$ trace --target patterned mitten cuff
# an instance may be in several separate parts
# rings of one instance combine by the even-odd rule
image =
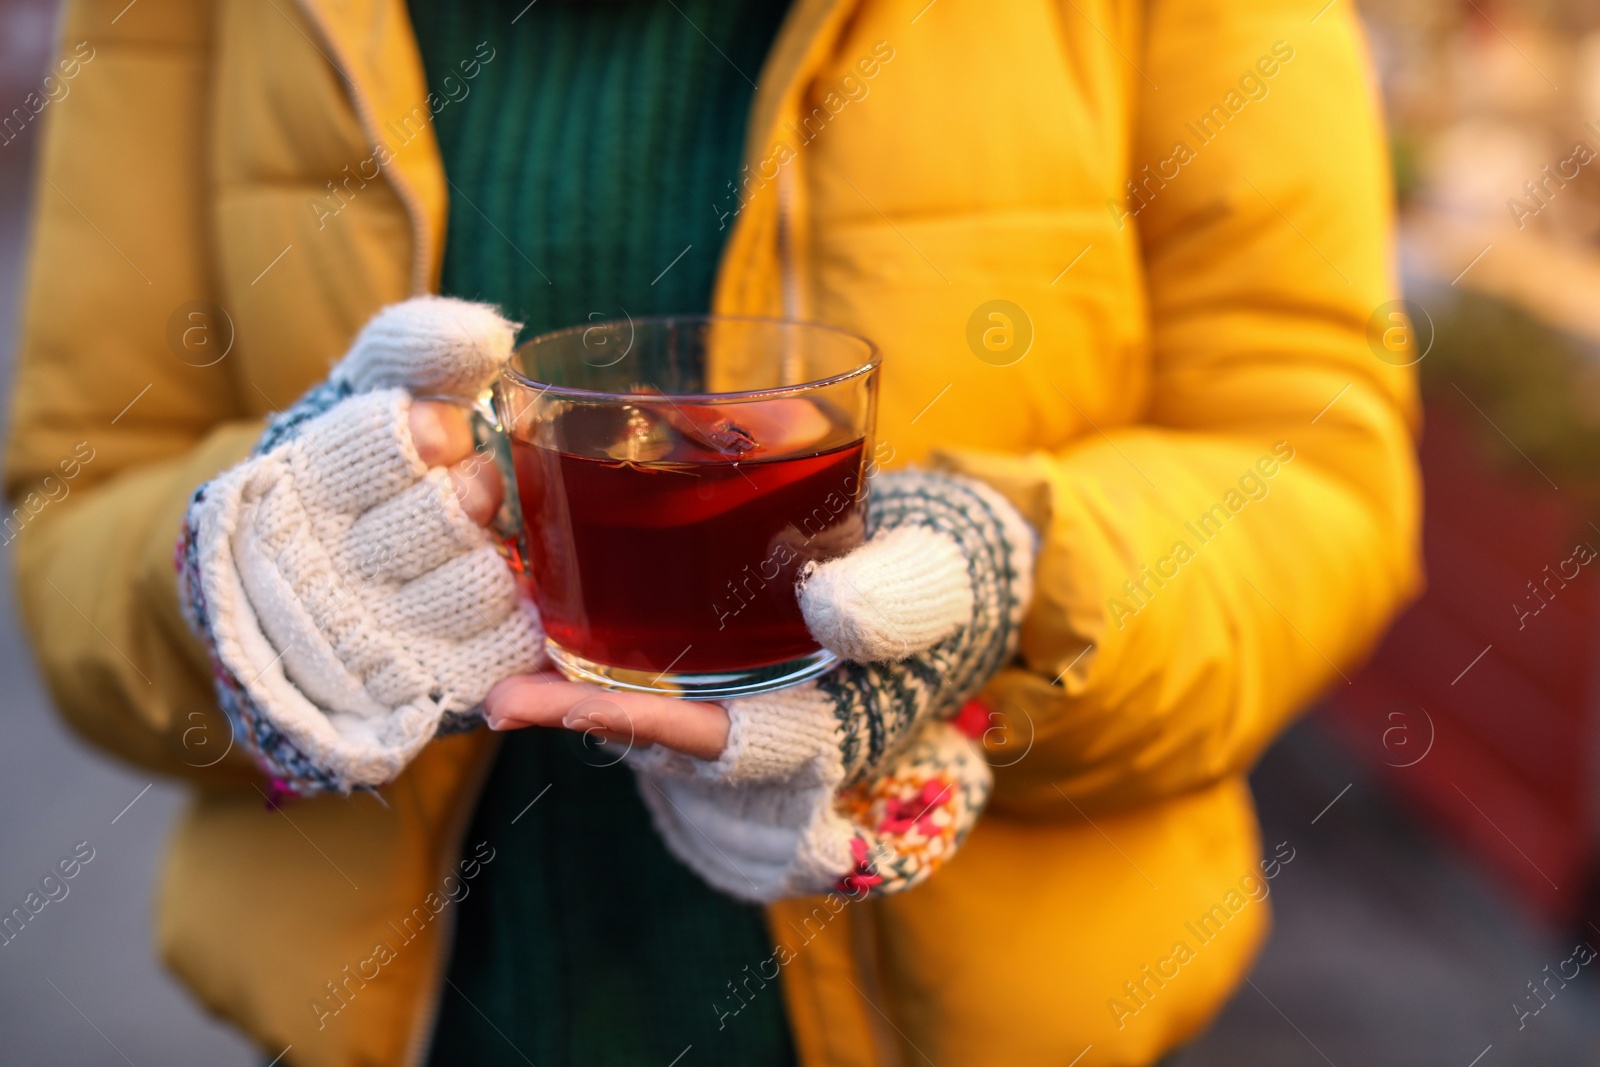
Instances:
[[[946,723],[1015,654],[1021,621],[1030,601],[1037,535],[1010,503],[992,489],[969,478],[911,471],[880,476],[872,485],[871,518],[876,531],[864,547],[807,573],[799,595],[812,635],[848,661],[811,683],[727,703],[731,734],[720,758],[705,762],[657,747],[629,754],[670,847],[712,883],[738,893],[689,843],[670,832],[660,801],[698,792],[715,798],[725,811],[739,811],[734,794],[791,798],[753,802],[781,809],[791,823],[802,810],[812,819],[793,842],[838,841],[840,826],[850,824],[849,838],[873,847],[883,834],[870,823],[839,813],[861,797],[892,797],[906,783],[943,776],[954,783],[950,826],[969,826],[989,792],[988,768],[969,742]],[[828,888],[815,879],[841,856],[836,845],[823,862],[793,855],[795,875],[782,881],[786,893]],[[884,880],[885,892],[913,885],[959,844],[964,828],[906,877]]]
[[[370,322],[326,382],[272,421],[249,459],[196,490],[187,515],[177,558],[185,615],[211,653],[219,697],[237,735],[266,771],[300,794],[374,787],[392,779],[438,731],[471,723],[487,690],[502,677],[536,668],[543,649],[538,622],[490,538],[463,510],[446,471],[425,466],[410,436],[411,396],[474,396],[490,382],[510,352],[515,329],[488,306],[432,297],[412,300],[384,309]]]
[[[636,768],[640,793],[669,849],[714,888],[741,899],[764,902],[834,890],[859,898],[871,892],[896,893],[920,883],[955,853],[971,829],[988,798],[992,783],[990,769],[975,745],[950,722],[928,721],[870,778],[842,790],[825,782],[765,780],[735,783],[703,777],[653,773]]]

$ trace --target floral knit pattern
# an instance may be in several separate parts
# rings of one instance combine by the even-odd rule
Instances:
[[[935,749],[918,750],[883,774],[846,788],[837,796],[834,809],[857,829],[850,845],[856,866],[837,883],[839,891],[858,896],[871,891],[895,893],[918,885],[955,854],[975,823],[990,793],[987,776],[974,776],[958,761],[953,761]]]

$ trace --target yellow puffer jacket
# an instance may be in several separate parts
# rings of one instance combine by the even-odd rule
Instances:
[[[921,889],[837,911],[808,900],[771,909],[787,1001],[806,1064],[1146,1064],[1205,1025],[1241,979],[1268,926],[1267,890],[1294,840],[1264,867],[1244,771],[1299,707],[1356,662],[1419,583],[1413,380],[1368,349],[1367,318],[1392,295],[1385,157],[1353,9],[1278,0],[797,0],[763,72],[749,124],[749,168],[715,293],[718,311],[814,317],[873,337],[885,351],[880,433],[902,463],[935,461],[985,477],[1018,503],[1046,534],[1021,665],[992,682],[997,796],[963,852]],[[245,453],[266,415],[318,380],[374,309],[436,284],[449,192],[428,118],[430,105],[404,0],[78,0],[69,10],[63,55],[87,39],[93,53],[47,116],[8,468],[22,605],[56,701],[80,733],[133,762],[192,779],[196,795],[172,843],[158,922],[163,957],[206,1004],[297,1065],[416,1063],[429,1037],[453,909],[435,907],[493,745],[482,732],[437,743],[379,799],[325,797],[269,811],[214,705],[206,662],[177,612],[171,549],[191,489]],[[418,909],[431,920],[367,981],[351,974]],[[328,186],[365,169],[381,141],[388,164],[328,218]]]

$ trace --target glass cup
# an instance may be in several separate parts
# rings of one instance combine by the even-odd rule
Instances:
[[[795,583],[807,564],[840,556],[865,540],[866,470],[874,431],[879,354],[869,341],[829,326],[771,319],[710,316],[639,319],[575,327],[539,336],[519,348],[494,388],[496,421],[509,438],[521,518],[513,559],[530,583],[545,627],[548,654],[565,677],[617,688],[704,699],[764,693],[823,673],[836,659],[813,641],[799,609]]]

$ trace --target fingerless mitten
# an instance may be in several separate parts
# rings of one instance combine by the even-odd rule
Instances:
[[[220,701],[240,741],[269,773],[300,794],[378,786],[392,779],[438,731],[470,722],[487,690],[502,677],[537,668],[543,652],[539,624],[488,534],[463,511],[446,470],[426,467],[409,434],[412,395],[473,397],[489,383],[510,354],[515,328],[488,306],[441,298],[418,298],[383,310],[370,322],[326,381],[272,421],[248,459],[195,491],[178,548],[180,592],[188,620],[211,654]]]
[[[766,900],[836,888],[899,891],[921,882],[960,845],[987,799],[992,776],[976,746],[948,721],[1015,654],[1018,629],[1031,597],[1036,535],[1010,503],[984,484],[957,476],[905,471],[874,480],[869,513],[875,532],[864,547],[805,573],[798,596],[814,638],[849,661],[809,684],[728,702],[730,733],[726,749],[716,761],[701,761],[657,748],[631,753],[645,800],[670,848],[714,886],[745,899]]]

